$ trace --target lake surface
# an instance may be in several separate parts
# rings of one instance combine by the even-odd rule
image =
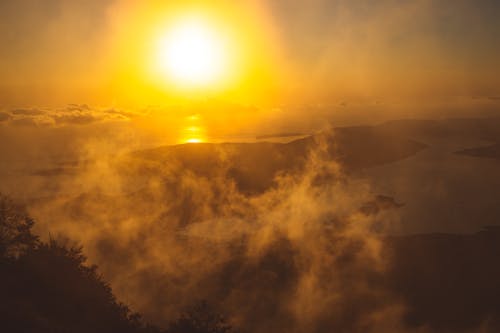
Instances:
[[[490,142],[454,138],[452,139],[424,139],[419,141],[429,144],[428,148],[409,158],[393,163],[372,168],[364,171],[361,177],[366,177],[372,183],[374,192],[392,196],[406,205],[400,209],[401,220],[392,228],[391,233],[455,232],[459,233],[474,232],[486,225],[500,225],[500,160],[478,158],[455,154],[457,150],[491,144]]]

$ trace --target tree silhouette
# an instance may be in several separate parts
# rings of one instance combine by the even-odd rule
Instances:
[[[210,307],[206,301],[203,301],[188,309],[185,313],[181,314],[180,318],[171,323],[167,331],[169,333],[225,333],[233,331],[231,326],[226,321],[224,317],[214,312]]]
[[[80,248],[62,245],[53,240],[48,243],[41,242],[31,232],[34,222],[22,206],[15,203],[7,197],[0,195],[0,292],[2,298],[0,305],[0,331],[5,332],[140,332],[145,330],[138,315],[133,313],[123,304],[117,301],[110,287],[97,272],[97,267],[85,265],[86,259]]]
[[[70,246],[51,240],[47,243],[42,242],[31,232],[34,222],[21,205],[0,194],[0,332],[37,333],[53,332],[96,333],[225,333],[231,329],[222,316],[215,314],[205,301],[190,309],[170,325],[169,330],[164,331],[154,326],[143,323],[139,314],[133,312],[125,305],[117,300],[110,287],[99,274],[95,265],[87,265],[81,247]]]
[[[12,258],[18,256],[27,250],[35,247],[39,239],[30,232],[35,222],[28,215],[23,206],[19,205],[4,195],[0,194],[0,258]]]

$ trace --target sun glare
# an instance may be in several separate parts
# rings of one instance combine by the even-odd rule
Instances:
[[[180,134],[181,140],[180,138],[180,143],[197,143],[206,142],[206,136],[205,129],[201,122],[199,115],[191,115],[184,120],[186,121],[182,129]]]
[[[197,138],[191,138],[187,140],[186,139],[186,143],[201,143],[202,141],[201,139]]]
[[[196,86],[214,83],[222,76],[224,69],[224,64],[227,57],[221,36],[217,33],[216,29],[207,22],[199,18],[191,18],[185,19],[173,25],[161,39],[159,47],[159,65],[162,71],[162,75],[166,75],[170,81],[178,85]]]

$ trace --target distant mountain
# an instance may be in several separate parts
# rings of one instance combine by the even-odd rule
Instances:
[[[396,161],[413,155],[427,147],[423,142],[428,143],[429,139],[442,139],[465,138],[488,141],[495,144],[490,146],[458,151],[458,154],[480,157],[497,158],[500,141],[500,118],[459,118],[455,119],[431,120],[405,119],[388,121],[375,126],[340,127],[334,129],[332,133],[308,136],[285,143],[257,142],[251,143],[205,143],[165,146],[138,151],[132,154],[136,159],[163,162],[175,160],[188,169],[201,174],[210,174],[214,167],[231,165],[235,176],[243,175],[250,171],[254,172],[258,185],[248,191],[260,191],[271,186],[273,177],[280,171],[290,172],[301,168],[309,152],[321,142],[328,143],[329,158],[341,163],[346,171],[350,171]],[[58,165],[52,168],[37,170],[32,173],[39,176],[57,176],[63,174],[73,174],[79,172],[74,167],[78,165],[75,161],[75,165]],[[261,136],[257,139],[283,137],[301,133],[280,133],[275,135]],[[246,189],[244,179],[239,180],[242,189]]]
[[[177,164],[184,170],[189,170],[199,175],[211,177],[223,171],[234,180],[241,191],[249,194],[262,192],[273,185],[275,177],[280,173],[292,173],[302,171],[307,163],[309,155],[314,151],[321,152],[321,157],[327,160],[339,162],[345,171],[349,172],[399,160],[413,155],[426,147],[424,144],[389,133],[377,127],[362,126],[341,128],[336,129],[331,133],[324,133],[284,143],[257,142],[253,143],[204,143],[167,146],[134,152],[132,156],[137,160]]]
[[[462,138],[466,137],[481,140],[496,142],[500,142],[500,117],[494,117],[492,118],[456,118],[437,120],[428,120],[406,119],[389,121],[375,127],[385,132],[409,138]]]
[[[396,120],[387,122],[376,127],[383,131],[411,138],[417,138],[421,140],[432,139],[469,138],[469,139],[493,142],[494,144],[459,150],[455,154],[484,158],[500,159],[500,118],[473,118],[434,120]]]
[[[455,152],[456,154],[469,156],[476,157],[485,158],[500,159],[500,144],[494,144],[492,145],[474,148],[466,149]]]

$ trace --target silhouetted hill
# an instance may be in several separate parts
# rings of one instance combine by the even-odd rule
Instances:
[[[267,142],[245,143],[222,143],[218,144],[206,143],[166,146],[139,151],[132,154],[136,158],[164,163],[168,161],[176,161],[187,169],[202,175],[212,175],[221,167],[226,167],[237,181],[239,187],[249,193],[260,192],[272,185],[274,176],[281,171],[288,172],[302,168],[309,152],[321,142],[328,144],[328,151],[332,159],[341,163],[347,171],[370,167],[399,160],[413,155],[427,146],[414,140],[426,142],[430,139],[459,139],[466,138],[500,143],[500,118],[459,118],[457,119],[429,120],[407,119],[390,121],[374,126],[343,127],[335,128],[331,135],[325,133],[295,140],[288,143],[271,143]],[[58,165],[53,168],[37,170],[32,174],[42,176],[53,176],[78,173],[76,162],[68,165]],[[496,144],[489,146],[463,150],[457,153],[480,157],[497,158],[498,148]]]
[[[361,332],[371,327],[362,321],[390,303],[403,307],[404,330],[418,328],[432,332],[466,332],[481,327],[481,332],[494,333],[500,329],[500,267],[497,263],[500,253],[500,228],[490,227],[474,234],[430,234],[390,237],[381,240],[387,268],[381,269],[369,264],[360,257],[362,246],[359,240],[332,231],[331,248],[324,254],[336,269],[321,272],[318,282],[322,287],[325,306],[333,298],[339,307],[322,307],[314,323],[310,323],[310,332]],[[66,332],[221,333],[233,331],[224,318],[203,302],[183,312],[179,318],[171,322],[165,331],[146,325],[124,305],[117,301],[110,288],[97,273],[97,267],[85,265],[85,258],[78,248],[63,246],[55,242],[43,243],[31,235],[32,220],[10,201],[2,197],[0,201],[0,241],[3,251],[0,257],[0,332]],[[205,296],[223,303],[221,307],[237,318],[243,332],[267,331],[280,332],[294,330],[295,317],[285,305],[295,293],[307,258],[302,258],[295,244],[284,236],[279,238],[257,258],[247,257],[244,244],[231,247],[232,258],[199,282],[205,286]],[[382,207],[397,205],[391,198],[381,197],[376,200]],[[232,302],[245,295],[248,306]],[[375,214],[370,207],[366,214]]]
[[[413,119],[395,120],[386,122],[377,126],[380,130],[397,135],[409,138],[422,138],[426,137],[431,138],[461,138],[466,137],[495,142],[500,141],[500,118],[495,117],[493,118],[454,118],[438,120],[421,120]]]
[[[287,143],[271,143],[267,142],[247,143],[225,143],[217,144],[209,143],[187,144],[172,146],[166,146],[137,152],[132,155],[136,158],[145,161],[154,161],[163,165],[170,164],[178,166],[184,170],[189,170],[201,176],[212,177],[223,172],[235,181],[240,191],[251,194],[263,192],[274,184],[275,178],[279,173],[295,173],[303,170],[311,152],[323,149],[321,157],[340,163],[346,171],[350,171],[396,161],[410,156],[425,148],[424,144],[386,133],[374,127],[359,127],[337,128],[332,135],[325,133],[300,139]],[[148,171],[144,168],[148,163],[141,165],[139,161],[137,165],[143,174]]]
[[[25,253],[14,261],[1,263],[2,315],[1,325],[5,332],[141,332],[141,325],[127,307],[117,302],[111,291],[110,287],[97,275],[96,267],[82,265],[85,259],[79,250],[65,247],[52,242],[48,244],[41,244]]]
[[[96,333],[221,333],[230,332],[231,328],[222,316],[213,312],[209,306],[205,303],[183,312],[180,318],[171,322],[167,330],[163,331],[153,326],[144,324],[138,314],[132,313],[128,307],[116,299],[108,283],[104,281],[97,271],[97,266],[88,266],[80,248],[63,245],[52,240],[48,243],[41,242],[31,232],[34,222],[26,213],[23,208],[0,194],[0,331],[12,333],[51,333],[55,332]]]
[[[0,294],[2,298],[0,305],[0,331],[5,332],[146,332],[139,320],[138,315],[131,313],[127,307],[117,301],[110,288],[97,273],[97,267],[84,265],[86,260],[79,248],[61,245],[52,240],[48,243],[41,242],[31,232],[34,222],[27,214],[24,208],[4,196],[0,195]]]

